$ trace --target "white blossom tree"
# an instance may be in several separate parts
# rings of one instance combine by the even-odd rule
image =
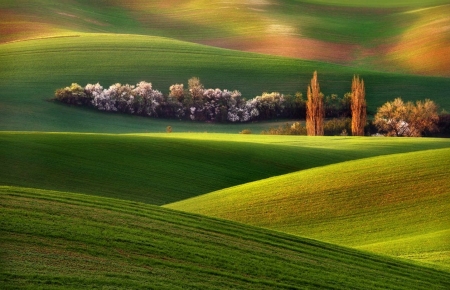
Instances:
[[[260,96],[255,97],[254,100],[255,106],[259,112],[258,116],[259,116],[263,119],[269,119],[280,116],[283,111],[285,99],[283,94],[278,93],[280,92],[275,92],[269,93],[265,92]]]
[[[133,91],[133,92],[136,97],[139,109],[139,114],[144,114],[150,116],[158,117],[160,109],[165,103],[165,99],[162,93],[157,90],[153,90],[152,84],[147,82],[142,81],[137,84]]]
[[[110,89],[105,89],[99,94],[95,95],[93,100],[92,101],[92,105],[98,109],[104,111],[117,111],[117,109],[115,105],[116,100],[115,99],[115,92],[116,90],[114,85],[109,88]]]

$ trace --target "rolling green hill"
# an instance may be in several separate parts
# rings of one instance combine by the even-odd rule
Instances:
[[[215,87],[240,90],[245,98],[252,98],[266,91],[279,91],[292,94],[298,91],[305,92],[313,71],[318,69],[321,88],[325,94],[336,93],[342,95],[351,89],[351,80],[354,73],[360,73],[365,79],[368,106],[372,113],[385,102],[400,96],[405,100],[424,99],[433,91],[433,100],[443,108],[450,110],[450,100],[447,93],[450,89],[450,83],[447,78],[437,78],[390,74],[358,70],[348,67],[316,62],[254,54],[208,47],[156,37],[106,34],[81,34],[77,36],[25,41],[0,45],[0,62],[2,66],[0,73],[0,130],[103,132],[123,133],[128,132],[161,132],[169,124],[176,128],[177,122],[171,119],[170,123],[150,120],[140,117],[131,117],[63,106],[47,101],[52,98],[56,89],[67,86],[74,82],[82,85],[99,82],[106,87],[117,82],[134,84],[142,80],[152,82],[155,88],[167,93],[170,85],[176,83],[186,83],[188,78],[198,75],[206,87]],[[189,131],[228,132],[230,128],[210,125],[181,125],[180,130]]]
[[[450,285],[450,274],[367,253],[235,223],[182,213],[144,204],[77,194],[16,187],[0,187],[0,225],[0,252],[2,264],[0,271],[1,289],[107,289],[222,289],[226,288],[241,289],[351,289],[447,289]]]
[[[450,7],[445,1],[379,1],[375,4],[350,1],[301,1],[287,0],[265,1],[203,1],[194,0],[160,1],[135,1],[37,0],[30,1],[19,0],[0,2],[0,130],[100,132],[122,133],[131,132],[162,132],[171,123],[108,114],[56,105],[45,101],[51,98],[56,89],[76,82],[82,85],[99,82],[105,87],[117,82],[134,84],[142,80],[152,82],[154,87],[166,93],[172,83],[185,83],[191,76],[198,76],[206,86],[240,90],[245,98],[252,98],[266,91],[276,91],[293,94],[297,91],[305,92],[313,71],[318,70],[322,90],[326,95],[334,93],[341,95],[349,91],[353,74],[359,74],[365,79],[369,111],[373,114],[380,105],[397,97],[409,100],[431,98],[445,110],[450,111],[448,71]],[[237,132],[243,129],[195,124],[176,123],[180,131]],[[405,73],[440,76],[445,77],[422,77]],[[259,133],[262,129],[256,125],[254,132]],[[212,46],[228,48],[233,50],[216,49]],[[263,54],[246,53],[242,51],[258,52]],[[386,72],[401,72],[395,75]]]
[[[382,0],[374,2],[365,1],[361,0],[357,1],[353,0],[293,0],[299,2],[305,2],[317,4],[332,5],[344,6],[363,7],[371,7],[375,8],[384,7],[407,7],[414,8],[427,7],[437,5],[449,4],[446,0],[396,0],[392,1],[388,0]]]
[[[450,246],[448,242],[450,238],[450,177],[448,173],[450,166],[450,148],[391,155],[346,162],[285,175],[226,189],[166,206],[174,209],[237,221],[244,223],[329,242],[436,264],[450,269]]]
[[[343,64],[357,67],[376,68],[382,71],[408,72],[423,75],[450,76],[448,71],[450,42],[448,29],[450,6],[446,0],[414,1],[380,1],[316,0],[304,1],[286,0],[256,1],[186,0],[166,1],[122,0],[110,1],[62,0],[58,1],[42,0],[18,0],[0,2],[0,42],[52,36],[71,35],[75,33],[98,33],[133,34],[159,36],[225,48]]]
[[[450,6],[447,0],[380,1],[318,0],[211,0],[181,0],[159,1],[135,0],[0,0],[0,289],[78,289],[82,288],[183,289],[294,289],[317,288],[340,289],[450,289],[450,218],[449,139],[373,138],[237,135],[240,130],[249,129],[254,133],[282,124],[283,120],[242,124],[220,124],[154,119],[99,112],[89,108],[70,107],[50,100],[56,89],[74,84],[101,83],[105,88],[117,82],[133,84],[145,80],[167,95],[169,86],[197,75],[206,87],[240,90],[247,99],[273,90],[286,94],[305,92],[314,70],[318,70],[322,93],[341,95],[350,91],[353,74],[359,74],[365,81],[369,114],[373,115],[379,106],[400,96],[407,101],[429,98],[450,112]],[[175,133],[163,133],[169,124]],[[179,211],[156,206],[161,204]]]
[[[310,168],[373,156],[429,149],[450,147],[450,139],[340,138],[325,137],[321,138],[313,138],[293,136],[257,136],[222,134],[174,134],[127,135],[44,133],[13,133],[1,132],[0,137],[0,184],[85,193],[144,202],[160,205],[257,180]]]

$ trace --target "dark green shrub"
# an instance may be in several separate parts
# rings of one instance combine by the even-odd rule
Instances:
[[[63,89],[60,89],[56,90],[55,95],[55,99],[64,103],[70,104],[73,105],[90,105],[92,98],[85,93],[84,88],[83,88],[79,85],[75,83],[72,83],[72,85]]]
[[[307,132],[306,127],[304,127],[300,122],[296,122],[292,124],[286,123],[285,125],[274,128],[272,127],[267,130],[262,131],[261,134],[268,135],[307,135]]]
[[[329,136],[334,136],[343,135],[344,132],[351,132],[351,119],[349,118],[333,118],[335,119],[327,120],[324,124],[324,135]]]

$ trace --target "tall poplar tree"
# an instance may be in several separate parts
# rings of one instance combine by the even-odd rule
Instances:
[[[363,79],[360,80],[359,76],[354,75],[352,83],[351,107],[352,115],[352,136],[364,136],[364,129],[366,122],[366,111],[365,88]]]
[[[307,93],[306,114],[306,127],[308,136],[324,136],[324,117],[325,113],[323,101],[323,95],[320,91],[320,88],[317,76],[317,71],[314,71],[313,76],[311,83],[308,87]]]

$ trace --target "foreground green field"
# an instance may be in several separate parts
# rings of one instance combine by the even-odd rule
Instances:
[[[206,87],[219,87],[223,89],[240,90],[245,98],[252,98],[266,91],[276,91],[293,94],[297,91],[305,92],[314,70],[318,70],[321,89],[326,94],[336,93],[341,96],[351,90],[351,79],[355,73],[361,74],[365,81],[369,112],[373,114],[382,103],[400,96],[405,100],[426,99],[432,91],[432,99],[443,109],[450,110],[450,100],[447,93],[450,89],[450,83],[447,78],[438,78],[391,74],[362,70],[326,63],[270,56],[220,49],[155,37],[106,34],[80,34],[73,37],[54,38],[11,43],[0,45],[0,62],[2,66],[0,73],[0,130],[96,132],[121,133],[132,132],[163,132],[166,125],[171,125],[175,131],[220,132],[239,132],[243,125],[233,128],[211,124],[198,124],[173,120],[156,121],[140,117],[134,117],[103,113],[97,111],[70,107],[47,101],[54,96],[55,89],[67,86],[74,82],[84,85],[99,82],[105,87],[117,82],[135,84],[142,80],[152,82],[154,87],[167,94],[170,85],[176,83],[186,83],[191,76],[199,76]],[[256,127],[253,133],[260,133],[260,127]],[[252,130],[252,123],[245,126]]]
[[[323,243],[235,223],[182,213],[144,204],[77,194],[15,187],[0,187],[0,216],[0,252],[2,259],[0,278],[2,289],[152,289],[306,289],[448,289],[450,285],[450,273],[421,267],[396,260]]]
[[[181,200],[195,196],[257,180],[310,168],[341,162],[374,156],[438,148],[450,147],[450,139],[352,138],[327,137],[319,138],[312,138],[304,136],[272,136],[250,135],[175,133],[131,135],[44,133],[13,133],[1,132],[0,137],[0,184],[85,193],[145,202],[160,205]]]
[[[174,209],[227,219],[333,243],[430,263],[450,269],[450,246],[448,242],[450,238],[450,177],[448,173],[450,166],[450,148],[440,149],[370,158],[306,170],[226,189],[166,206]]]

